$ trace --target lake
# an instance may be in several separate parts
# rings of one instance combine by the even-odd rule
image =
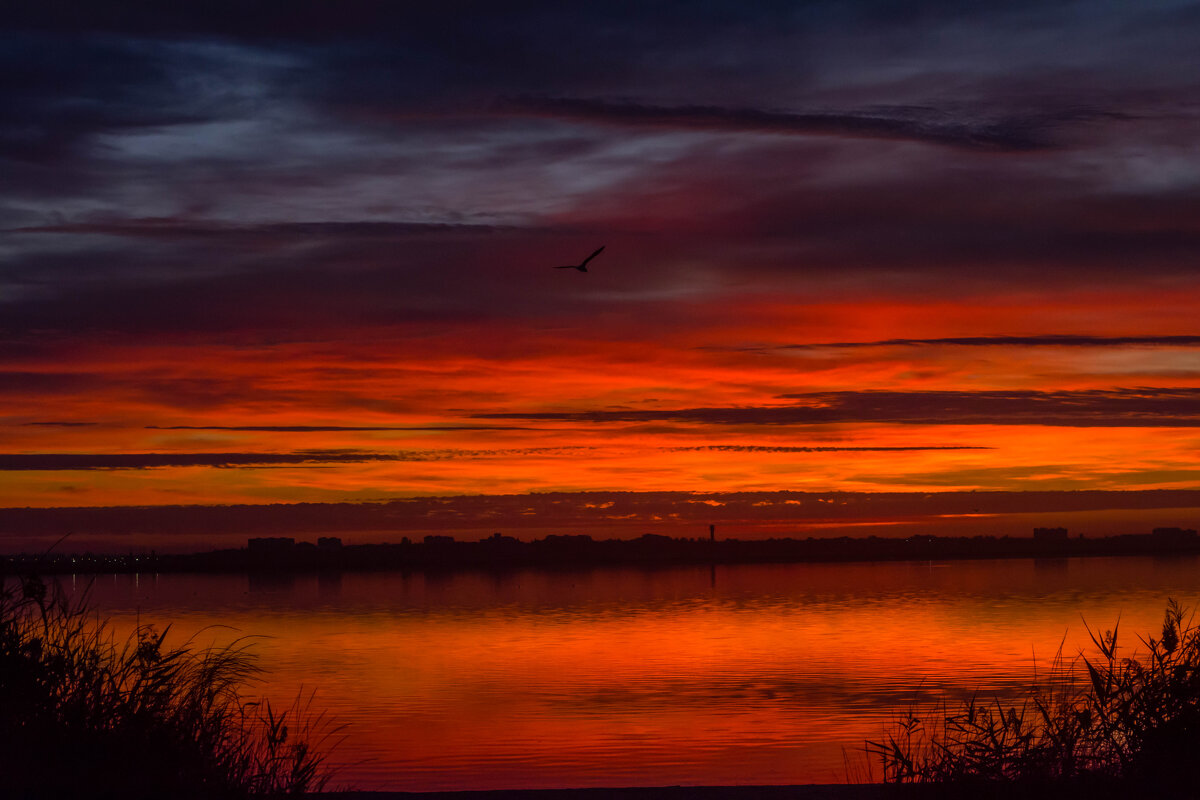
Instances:
[[[202,644],[251,634],[268,678],[258,689],[281,705],[314,690],[312,705],[345,726],[336,784],[362,789],[435,790],[693,784],[829,783],[870,777],[860,748],[902,710],[945,699],[952,703],[974,693],[1013,695],[1047,667],[1060,646],[1069,658],[1090,647],[1084,621],[1102,631],[1118,621],[1127,652],[1138,634],[1158,634],[1168,596],[1194,608],[1200,598],[1200,559],[1188,557],[772,565],[436,574],[385,572],[282,576],[161,574],[96,576],[91,589],[94,605],[122,631],[138,622],[174,626],[168,642],[196,633]],[[82,592],[92,576],[61,577],[66,587]]]

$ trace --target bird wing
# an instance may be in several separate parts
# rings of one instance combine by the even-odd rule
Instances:
[[[590,261],[594,258],[601,252],[605,249],[605,246],[602,246],[596,250],[583,261],[580,266],[586,265]]]

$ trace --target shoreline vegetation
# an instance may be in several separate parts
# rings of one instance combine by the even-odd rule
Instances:
[[[1105,632],[1087,629],[1096,652],[1066,660],[1061,650],[1048,674],[1035,677],[1027,694],[1016,702],[976,697],[956,708],[909,709],[881,739],[866,742],[866,756],[881,766],[886,784],[940,787],[962,797],[1117,797],[1194,798],[1200,796],[1200,773],[1191,760],[1200,746],[1200,627],[1192,613],[1168,599],[1159,636],[1138,636],[1134,646],[1122,653],[1119,622]]]
[[[71,600],[33,575],[12,577],[0,571],[0,796],[16,798],[111,798],[123,800],[285,797],[322,789],[330,776],[325,762],[337,731],[299,697],[290,708],[279,710],[247,693],[263,676],[246,637],[225,646],[203,646],[193,637],[177,644],[168,641],[170,630],[139,624],[125,639],[119,639],[82,599]]]
[[[1195,529],[1157,528],[1150,533],[1098,537],[1070,536],[1064,528],[1038,528],[1032,537],[986,536],[953,537],[915,536],[904,538],[869,537],[737,539],[729,538],[677,538],[648,533],[636,539],[595,539],[586,535],[557,535],[526,541],[497,533],[477,541],[460,541],[448,536],[429,535],[418,541],[403,540],[396,543],[344,545],[338,536],[319,537],[316,542],[297,541],[292,537],[262,537],[249,539],[246,547],[187,554],[159,554],[153,551],[121,554],[49,552],[0,556],[0,573],[37,573],[258,572],[414,570],[439,571],[541,568],[572,569],[606,566],[660,567],[702,565],[1026,558],[1049,559],[1096,556],[1147,556],[1168,557],[1200,554],[1200,537]]]

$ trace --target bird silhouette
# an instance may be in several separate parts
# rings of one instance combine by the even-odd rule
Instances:
[[[579,264],[577,265],[565,265],[554,267],[556,269],[575,269],[582,272],[588,272],[587,264],[605,249],[605,246],[601,246]]]

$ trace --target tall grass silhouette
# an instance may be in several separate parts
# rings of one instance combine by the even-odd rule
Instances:
[[[1095,793],[1150,797],[1200,796],[1200,772],[1191,760],[1200,749],[1200,626],[1176,601],[1169,600],[1159,638],[1139,637],[1139,646],[1127,657],[1118,652],[1119,624],[1103,634],[1087,629],[1097,652],[1067,663],[1060,650],[1050,671],[1021,702],[982,701],[977,696],[956,709],[909,710],[880,740],[866,742],[867,755],[882,767],[884,782],[984,788],[1023,786],[1025,790],[1059,794],[1071,787]]]
[[[262,676],[245,637],[225,646],[199,646],[193,637],[177,645],[168,644],[168,631],[141,624],[122,641],[88,607],[85,600],[71,601],[35,577],[4,581],[0,575],[0,795],[8,797],[227,798],[296,795],[323,788],[329,777],[325,759],[335,731],[321,716],[311,715],[302,699],[283,711],[246,696],[246,687]]]

